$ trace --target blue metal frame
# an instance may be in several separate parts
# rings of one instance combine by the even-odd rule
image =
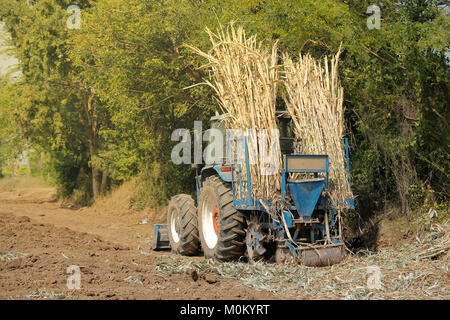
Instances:
[[[347,167],[348,177],[348,182],[350,186],[351,184],[350,174],[349,157],[349,153],[348,138],[345,138],[345,142],[346,158]]]
[[[155,224],[154,227],[154,241],[152,247],[153,250],[166,250],[170,249],[169,237],[168,234],[167,225],[163,224]]]
[[[240,210],[265,211],[265,206],[262,205],[260,201],[252,198],[251,181],[247,137],[243,137],[244,141],[244,145],[246,173],[246,179],[247,186],[246,199],[244,199],[244,181],[242,176],[236,177],[236,166],[241,166],[241,164],[231,164],[231,171],[227,172],[222,172],[221,167],[229,167],[230,165],[223,166],[221,165],[213,165],[202,168],[200,176],[196,178],[197,196],[199,196],[202,177],[209,170],[214,170],[224,182],[232,182],[233,200],[233,204],[235,208]],[[282,171],[282,182],[281,193],[282,199],[286,199],[286,173],[325,173],[325,191],[328,187],[329,171],[329,157],[326,155],[302,155],[294,154],[292,155],[284,155],[284,164],[286,164],[288,158],[313,158],[322,157],[326,159],[326,168],[323,170],[286,170],[286,167]],[[322,209],[333,208],[334,204],[330,203],[325,197],[320,199],[316,209]],[[350,182],[349,152],[348,149],[348,139],[345,138],[347,168]],[[353,209],[354,207],[354,199],[347,199],[346,202],[348,208]],[[236,194],[235,183],[239,183],[240,194]],[[295,210],[296,206],[291,206],[289,210]],[[267,205],[270,207],[271,203],[267,201]]]
[[[284,155],[284,168],[282,172],[282,180],[281,195],[283,199],[285,199],[286,185],[286,174],[289,173],[326,173],[325,186],[325,190],[327,189],[328,185],[328,179],[329,173],[328,175],[329,167],[329,159],[327,155],[299,155],[293,154],[295,155]],[[286,167],[288,158],[325,158],[326,160],[326,168],[323,170],[288,170]]]
[[[231,171],[222,173],[221,168],[230,166],[230,165],[225,166],[217,165],[204,167],[196,180],[198,198],[200,195],[200,189],[203,177],[211,174],[211,170],[218,174],[221,179],[232,184],[233,200],[233,205],[236,209],[241,210],[263,212],[269,213],[266,208],[272,209],[273,205],[278,207],[278,203],[264,202],[265,206],[258,200],[252,199],[252,188],[250,172],[249,151],[247,137],[243,137],[244,149],[244,165],[240,162],[231,164]],[[293,155],[283,155],[284,163],[282,174],[282,201],[286,201],[287,175],[291,173],[321,173],[325,174],[324,190],[328,189],[329,173],[329,157],[326,155],[315,155],[293,154]],[[325,169],[321,170],[291,170],[287,169],[288,158],[321,158],[325,159]],[[336,212],[334,209],[335,204],[329,202],[325,194],[317,202],[315,209],[324,210],[330,210],[331,218],[330,228],[334,226],[334,219]],[[288,209],[292,212],[284,212],[285,221],[289,229],[294,226],[292,219],[301,218],[296,206],[285,202],[284,206],[288,205]],[[271,222],[272,228],[276,229],[281,238],[285,238],[284,227],[275,221]],[[345,150],[346,154],[347,168],[349,175],[349,183],[350,183],[348,139],[345,139]],[[325,225],[312,225],[312,230],[316,229],[321,230],[323,235],[325,232]],[[354,208],[354,199],[347,199],[346,202],[349,208]],[[242,165],[246,166],[246,175],[242,177]],[[339,238],[332,237],[332,242],[336,243],[340,242]],[[237,194],[237,184],[240,188]],[[287,240],[285,244],[289,247]],[[246,183],[247,188],[243,188]],[[294,213],[294,218],[290,215]],[[291,252],[295,248],[290,248]],[[293,238],[296,239],[296,233]]]

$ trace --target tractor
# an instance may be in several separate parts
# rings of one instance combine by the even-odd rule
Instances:
[[[224,165],[207,165],[197,169],[195,178],[197,202],[190,195],[182,194],[172,197],[167,208],[167,225],[154,225],[154,250],[171,249],[174,253],[190,256],[202,253],[207,258],[223,261],[244,259],[257,261],[262,260],[274,261],[278,263],[301,263],[308,266],[326,266],[338,263],[343,259],[345,251],[340,221],[337,217],[336,205],[330,202],[327,197],[329,162],[328,155],[307,155],[302,152],[302,140],[293,136],[290,117],[287,112],[277,111],[283,166],[281,172],[281,197],[274,202],[263,201],[252,198],[248,143],[246,136],[242,137],[244,148],[244,162]],[[222,115],[211,117],[211,127],[225,131]],[[347,169],[349,171],[348,142],[345,138]],[[346,208],[354,208],[354,199],[347,199]]]

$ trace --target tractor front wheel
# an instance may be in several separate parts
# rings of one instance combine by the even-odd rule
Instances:
[[[201,189],[199,200],[198,213],[199,231],[202,249],[206,258],[213,258],[222,261],[228,261],[237,259],[244,255],[246,247],[245,244],[245,219],[242,213],[234,209],[232,192],[230,184],[222,181],[218,176],[211,176],[205,180]]]

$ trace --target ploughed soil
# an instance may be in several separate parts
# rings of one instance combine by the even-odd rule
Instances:
[[[145,221],[152,215],[148,211],[116,210],[106,210],[95,206],[88,209],[76,209],[65,208],[53,199],[54,189],[37,187],[33,188],[0,191],[0,299],[237,299],[241,300],[264,299],[289,299],[302,298],[280,294],[276,295],[266,291],[257,291],[241,286],[237,280],[217,278],[213,272],[170,274],[158,273],[155,269],[156,264],[172,253],[150,251],[154,221]],[[67,281],[70,276],[67,269],[73,265],[78,266],[81,273],[81,286],[80,290],[68,288]],[[164,213],[155,213],[159,217],[165,217]],[[193,257],[192,261],[203,257]]]
[[[329,267],[316,268],[294,265],[235,263],[227,264],[208,261],[201,257],[181,257],[168,252],[156,252],[151,250],[153,234],[153,224],[165,222],[165,209],[134,210],[129,208],[130,199],[135,187],[132,182],[125,183],[107,197],[97,200],[94,206],[80,209],[54,200],[54,188],[43,187],[42,182],[22,178],[18,180],[0,179],[0,299],[226,299],[230,300],[283,299],[441,299],[448,300],[450,296],[450,245],[450,227],[448,223],[431,225],[429,232],[412,239],[407,230],[407,223],[397,223],[395,219],[375,221],[377,228],[377,251],[362,251],[354,255],[349,255],[339,264]],[[73,288],[74,282],[69,281],[77,277],[70,270],[80,271],[80,289]]]

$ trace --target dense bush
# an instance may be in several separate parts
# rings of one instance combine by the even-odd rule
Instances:
[[[299,52],[309,53],[318,58],[335,53],[342,45],[341,80],[345,91],[346,121],[351,144],[351,167],[353,187],[362,215],[383,207],[386,200],[397,202],[405,213],[418,204],[411,199],[421,187],[434,191],[434,201],[440,203],[448,201],[449,195],[449,71],[448,46],[450,42],[447,7],[436,1],[384,1],[380,4],[382,16],[381,28],[370,30],[367,26],[367,9],[372,1],[305,0],[273,1],[192,0],[130,1],[111,0],[81,1],[81,29],[69,30],[66,26],[70,1],[58,0],[31,1],[32,5],[11,0],[0,0],[0,15],[12,37],[15,54],[21,61],[22,79],[8,90],[1,90],[0,101],[2,127],[0,133],[2,151],[11,145],[11,136],[18,137],[49,154],[51,171],[59,186],[62,196],[69,196],[74,190],[85,193],[88,198],[106,191],[107,187],[140,175],[141,184],[134,201],[139,206],[161,204],[177,192],[194,192],[193,172],[190,167],[173,165],[170,160],[170,133],[176,128],[193,128],[193,120],[207,120],[218,108],[210,90],[204,86],[186,88],[202,81],[207,75],[200,67],[204,62],[183,45],[190,44],[207,50],[209,42],[203,29],[216,29],[219,23],[234,21],[269,42],[278,40],[281,48],[295,55]]]

